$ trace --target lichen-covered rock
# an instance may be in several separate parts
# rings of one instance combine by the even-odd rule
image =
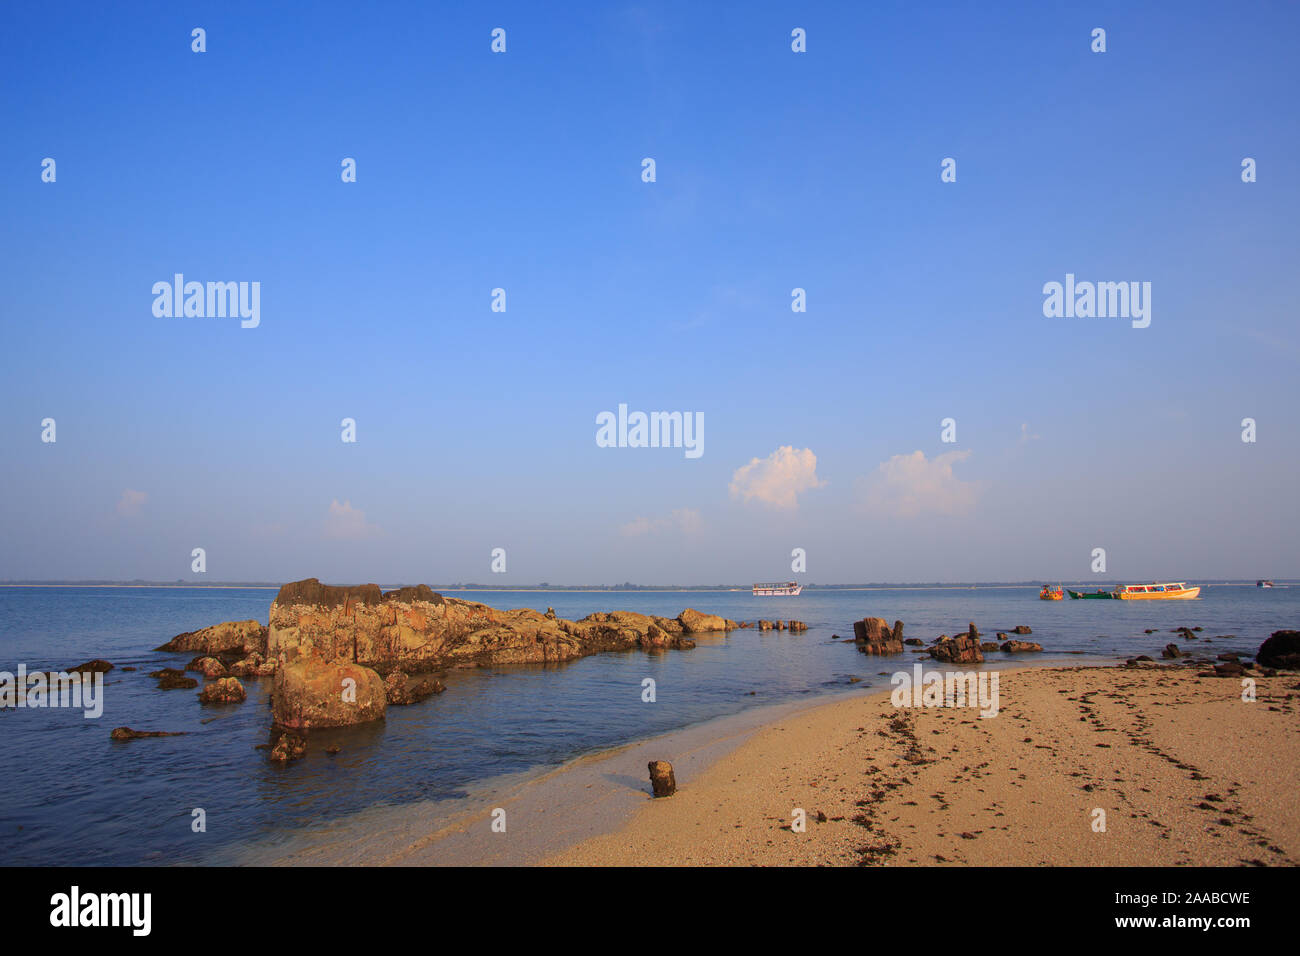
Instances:
[[[382,719],[385,711],[386,697],[383,681],[374,670],[357,664],[327,662],[317,659],[303,658],[283,664],[277,669],[273,691],[273,719],[278,726],[295,730],[307,730],[312,728],[344,726]]]
[[[154,650],[166,652],[177,652],[200,653],[212,656],[231,651],[247,654],[254,652],[265,654],[267,649],[268,628],[255,620],[225,622],[195,631],[182,633]]]
[[[400,671],[393,671],[388,674],[384,681],[385,696],[387,705],[406,705],[416,703],[445,690],[445,686],[438,679],[426,677],[413,679]]]
[[[677,619],[686,633],[695,633],[724,631],[736,628],[736,623],[716,615],[707,614],[688,608],[681,612]]]
[[[223,677],[205,686],[198,695],[201,704],[222,704],[243,702],[246,698],[246,692],[239,680],[234,677]]]
[[[206,679],[214,679],[227,676],[228,672],[224,664],[216,658],[209,656],[201,656],[191,660],[186,666],[184,670],[201,673]]]

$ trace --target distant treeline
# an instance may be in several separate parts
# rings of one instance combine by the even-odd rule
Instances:
[[[610,585],[564,585],[545,582],[534,584],[490,584],[457,582],[449,584],[431,584],[434,591],[581,591],[585,592],[620,591],[751,591],[752,584],[678,585],[642,585],[629,582]],[[195,581],[93,580],[4,580],[0,586],[83,587],[229,588],[246,588],[279,589],[281,582],[199,582]],[[1066,582],[1037,580],[1012,582],[887,582],[852,584],[803,584],[803,591],[821,590],[825,591],[875,589],[932,588],[959,589],[982,588],[1039,587],[1045,583],[1070,583]],[[1081,588],[1109,587],[1122,583],[1134,583],[1126,579],[1093,579],[1077,586]],[[1206,581],[1205,586],[1224,585],[1253,585],[1255,580]],[[412,585],[405,582],[379,585],[385,590]],[[1292,583],[1275,578],[1279,585]]]

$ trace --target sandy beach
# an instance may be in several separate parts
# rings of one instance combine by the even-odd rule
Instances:
[[[895,708],[886,692],[825,704],[770,723],[705,768],[678,767],[676,796],[644,800],[626,825],[546,857],[548,865],[1259,865],[1293,865],[1300,861],[1300,807],[1293,798],[1300,780],[1300,736],[1295,723],[1300,684],[1294,674],[1257,679],[1257,701],[1244,703],[1240,680],[1198,676],[1196,667],[1118,667],[1032,669],[1001,674],[999,716],[983,720],[973,708]],[[806,812],[803,833],[792,825],[796,807]]]

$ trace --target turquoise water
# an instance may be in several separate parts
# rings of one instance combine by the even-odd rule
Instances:
[[[227,620],[266,617],[274,589],[106,588],[0,588],[0,671],[61,669],[98,656],[112,661],[101,718],[87,721],[79,710],[0,710],[0,766],[5,767],[0,806],[0,864],[150,864],[200,862],[224,846],[268,837],[372,806],[457,797],[487,778],[558,765],[575,756],[766,704],[843,690],[853,677],[881,685],[913,656],[873,660],[831,636],[852,637],[852,621],[868,615],[906,622],[906,636],[928,640],[975,622],[986,634],[1026,623],[1054,659],[1120,659],[1141,653],[1157,656],[1177,625],[1203,626],[1201,651],[1253,653],[1272,630],[1300,627],[1300,588],[1209,587],[1193,602],[1038,601],[1035,588],[813,590],[795,598],[755,598],[747,592],[443,592],[500,607],[553,607],[566,618],[614,608],[674,616],[686,606],[740,620],[799,618],[810,626],[804,633],[746,630],[701,639],[693,651],[605,653],[562,665],[469,670],[449,674],[447,692],[416,706],[390,709],[386,722],[314,735],[310,755],[286,767],[271,765],[257,745],[267,742],[269,683],[247,680],[248,701],[230,707],[201,708],[193,691],[158,691],[146,671],[182,664],[190,657],[150,651],[177,633]],[[143,730],[186,731],[186,736],[124,742],[109,741],[109,729],[124,725]],[[642,681],[656,679],[657,702],[641,702]],[[190,829],[195,808],[206,811],[206,833]],[[333,758],[323,751],[331,743],[342,748]]]

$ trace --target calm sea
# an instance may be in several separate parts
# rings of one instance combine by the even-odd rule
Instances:
[[[226,620],[266,618],[274,589],[0,587],[0,670],[50,670],[104,657],[119,666],[108,675],[103,717],[89,720],[74,710],[0,709],[0,864],[157,864],[201,862],[221,848],[259,840],[376,805],[461,797],[491,778],[557,766],[572,757],[767,704],[844,690],[853,676],[880,685],[911,658],[871,659],[831,636],[852,637],[852,621],[869,615],[905,621],[907,636],[928,640],[975,622],[986,634],[1026,623],[1049,653],[1040,662],[1080,661],[1159,653],[1176,625],[1203,626],[1201,650],[1254,652],[1272,630],[1300,627],[1300,587],[1210,586],[1196,602],[1038,601],[1035,588],[812,590],[796,598],[754,598],[747,592],[443,592],[500,607],[553,607],[564,618],[617,608],[673,617],[687,606],[739,620],[780,617],[808,623],[804,633],[745,630],[703,639],[689,652],[600,654],[568,664],[452,672],[446,693],[415,706],[390,709],[386,722],[316,735],[308,757],[286,767],[273,766],[256,746],[267,741],[269,682],[247,681],[248,701],[229,707],[200,707],[194,691],[158,691],[146,671],[180,665],[189,657],[150,651],[176,634]],[[143,730],[185,731],[186,736],[125,742],[109,741],[109,730],[124,725]],[[641,702],[642,681],[656,679],[657,702]],[[206,833],[191,831],[194,809],[205,811]],[[342,748],[333,758],[323,751],[329,742]]]

